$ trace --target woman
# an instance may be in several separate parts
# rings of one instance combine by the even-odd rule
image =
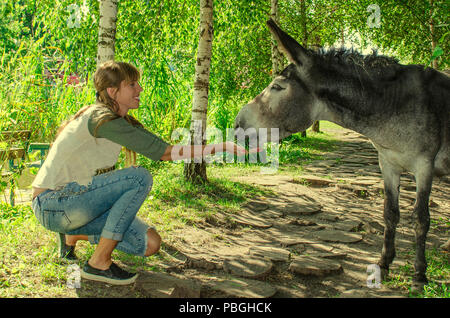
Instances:
[[[137,274],[128,273],[112,262],[111,255],[114,249],[141,256],[149,256],[155,254],[160,248],[161,239],[156,230],[142,222],[136,215],[152,187],[152,177],[148,171],[141,167],[134,167],[118,170],[114,168],[122,146],[139,153],[153,160],[163,160],[167,161],[191,158],[198,153],[212,154],[216,152],[231,149],[231,153],[241,155],[246,153],[245,149],[231,142],[204,146],[171,146],[144,128],[141,123],[128,114],[128,110],[139,108],[139,96],[143,89],[138,83],[140,72],[129,63],[109,61],[100,66],[94,76],[94,82],[97,92],[96,104],[84,107],[67,123],[61,127],[45,161],[33,183],[33,199],[32,206],[36,217],[45,228],[59,233],[59,252],[61,257],[70,261],[76,260],[74,250],[78,240],[87,240],[97,246],[91,258],[85,264],[81,272],[83,278],[119,285],[129,284],[136,280]]]

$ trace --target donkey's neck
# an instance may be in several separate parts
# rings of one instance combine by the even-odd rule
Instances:
[[[353,130],[375,141],[378,137],[380,129],[377,124],[382,116],[382,114],[378,113],[376,109],[369,112],[365,110],[351,105],[358,105],[358,100],[353,100],[349,103],[344,105],[340,99],[336,98],[339,102],[336,102],[328,98],[329,99],[320,99],[317,103],[315,108],[316,112],[314,117],[318,120],[326,120],[337,124],[345,128]],[[366,103],[362,98],[359,105]]]

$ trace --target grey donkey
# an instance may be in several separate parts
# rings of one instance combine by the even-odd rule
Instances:
[[[274,21],[269,20],[267,24],[283,52],[291,63],[256,97],[241,109],[235,120],[235,128],[254,131],[263,128],[279,128],[279,139],[307,129],[315,120],[327,120],[362,134],[369,138],[379,153],[379,163],[384,181],[384,242],[379,263],[384,279],[395,256],[395,234],[400,215],[399,210],[399,189],[401,173],[407,171],[414,175],[416,183],[416,200],[412,216],[416,239],[415,273],[413,279],[413,289],[422,288],[427,283],[426,272],[425,243],[430,224],[429,199],[432,186],[433,176],[442,176],[450,174],[450,78],[443,73],[420,65],[402,65],[392,58],[375,54],[364,56],[352,50],[336,49],[316,52],[306,49],[278,27]],[[267,139],[273,138],[268,134]]]

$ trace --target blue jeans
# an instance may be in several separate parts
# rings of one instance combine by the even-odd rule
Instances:
[[[100,237],[119,241],[116,248],[130,254],[144,256],[147,246],[147,231],[149,226],[139,219],[136,215],[151,189],[153,182],[152,176],[147,169],[140,167],[131,167],[124,169],[113,171],[93,177],[92,182],[87,186],[81,186],[75,182],[68,183],[63,189],[57,191],[51,190],[44,191],[33,200],[32,205],[35,216],[44,227],[49,230],[70,235],[87,235],[89,240],[93,244],[98,244]]]

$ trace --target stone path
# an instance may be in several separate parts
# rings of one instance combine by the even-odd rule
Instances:
[[[376,151],[366,138],[350,130],[341,130],[338,138],[342,141],[337,151],[325,154],[326,158],[322,161],[315,161],[296,176],[284,175],[281,171],[274,175],[257,175],[236,177],[234,181],[258,185],[273,191],[273,196],[254,198],[244,205],[241,212],[235,215],[217,214],[205,223],[176,231],[164,246],[167,255],[174,255],[178,258],[173,264],[170,260],[165,264],[168,278],[177,277],[197,282],[201,297],[407,297],[407,291],[389,288],[384,285],[379,289],[367,287],[367,267],[378,260],[382,248],[384,225],[382,214],[383,204],[383,185],[378,164]],[[397,257],[392,265],[393,269],[406,264],[414,264],[413,256],[404,255],[414,247],[414,233],[409,222],[415,195],[414,178],[409,175],[403,175],[401,190],[401,219],[396,236]],[[434,183],[430,209],[432,219],[450,218],[450,200],[448,179]],[[439,247],[448,240],[443,234],[448,228],[430,228],[426,248]]]

